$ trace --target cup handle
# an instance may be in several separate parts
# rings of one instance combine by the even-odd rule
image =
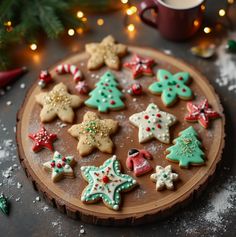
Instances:
[[[154,28],[157,28],[158,26],[157,22],[154,21],[145,17],[144,16],[145,12],[148,10],[154,9],[156,13],[158,9],[157,6],[153,0],[145,0],[141,2],[139,6],[139,15],[141,20],[146,24]]]

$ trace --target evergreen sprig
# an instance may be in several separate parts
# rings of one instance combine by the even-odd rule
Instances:
[[[0,69],[5,69],[8,65],[8,50],[7,50],[12,43],[31,42],[36,40],[41,32],[43,32],[50,38],[56,38],[62,33],[63,33],[66,27],[83,27],[83,23],[71,13],[71,11],[74,5],[74,0],[2,0],[0,4]],[[13,26],[10,30],[3,22],[11,21]]]

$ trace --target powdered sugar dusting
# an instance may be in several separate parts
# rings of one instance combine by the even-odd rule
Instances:
[[[227,43],[225,40],[221,45],[218,50],[218,58],[215,64],[219,69],[219,78],[216,79],[216,83],[217,82],[219,86],[226,87],[227,87],[228,91],[232,91],[236,93],[236,77],[235,73],[236,69],[236,55],[227,51],[225,48],[225,46]],[[229,38],[233,38],[232,39],[236,38],[236,33],[232,33]]]

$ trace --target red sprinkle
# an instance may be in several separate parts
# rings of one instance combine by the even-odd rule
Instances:
[[[147,131],[149,132],[151,130],[150,127],[147,127],[146,130]]]
[[[162,115],[158,113],[158,114],[155,115],[160,118],[161,116]]]
[[[108,86],[110,85],[106,83],[103,85]]]
[[[160,128],[158,129],[162,128],[160,124],[157,124],[157,128]]]
[[[66,162],[64,161],[68,160],[64,157],[62,159],[62,161]]]
[[[55,167],[55,162],[51,162],[51,167]]]
[[[102,180],[104,183],[108,183],[110,181],[108,176],[103,176]]]
[[[112,99],[110,102],[111,105],[114,105],[115,103],[114,99],[113,101]]]
[[[172,88],[168,88],[169,91],[172,91]]]
[[[182,81],[183,79],[183,77],[179,77],[178,80]]]
[[[179,88],[181,86],[177,84],[176,83],[176,87]]]
[[[149,119],[149,116],[147,115],[144,116],[145,119]]]
[[[166,79],[168,79],[168,76],[166,75],[163,77]]]
[[[66,163],[64,162],[62,162],[62,166],[65,166]]]
[[[183,92],[186,92],[186,89],[182,89]]]
[[[59,162],[57,165],[58,168],[62,168],[62,166]]]

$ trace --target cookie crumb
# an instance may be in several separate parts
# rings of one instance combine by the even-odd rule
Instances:
[[[12,105],[12,102],[11,101],[7,101],[6,104],[8,106]]]
[[[22,186],[22,184],[18,182],[17,183],[17,187],[19,190]]]
[[[39,202],[41,199],[38,195],[35,199],[35,200]]]
[[[21,198],[19,197],[14,200],[17,202],[19,202]]]

